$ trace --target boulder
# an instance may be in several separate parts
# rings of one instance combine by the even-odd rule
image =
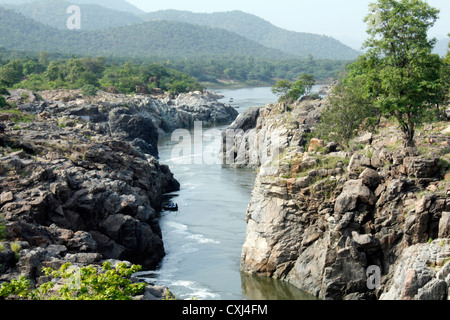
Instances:
[[[335,213],[340,214],[344,214],[345,212],[354,211],[358,209],[360,204],[365,204],[371,206],[375,204],[377,199],[374,194],[363,182],[360,178],[359,180],[350,180],[345,183],[344,187],[342,192],[336,200],[334,209]]]
[[[446,238],[450,238],[450,212],[443,212],[442,215],[441,219],[439,221],[439,228],[438,237],[443,239]]]
[[[310,141],[309,147],[308,148],[308,152],[315,152],[319,150],[319,149],[324,147],[324,141],[316,138],[312,138]]]
[[[381,182],[381,178],[379,174],[374,170],[369,168],[367,168],[360,174],[359,179],[361,179],[365,185],[374,190],[378,187]]]
[[[2,192],[0,196],[0,205],[3,205],[14,200],[14,196],[12,192],[10,191],[4,191],[6,192]]]

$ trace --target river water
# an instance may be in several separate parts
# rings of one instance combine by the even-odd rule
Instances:
[[[167,286],[180,299],[219,300],[304,300],[313,298],[290,285],[277,280],[248,276],[241,273],[239,267],[242,246],[245,240],[246,230],[245,216],[256,174],[253,170],[227,168],[218,161],[212,161],[219,151],[221,146],[220,133],[228,127],[202,128],[203,135],[197,136],[191,131],[189,136],[172,140],[172,136],[162,137],[159,142],[160,162],[168,165],[181,185],[181,191],[170,194],[168,198],[179,206],[179,212],[161,212],[160,221],[166,253],[165,257],[157,270],[140,274],[146,281],[159,285]],[[276,101],[277,97],[272,94],[269,87],[259,88],[223,89],[214,91],[225,96],[222,101],[229,103],[240,112],[255,106],[262,106]]]

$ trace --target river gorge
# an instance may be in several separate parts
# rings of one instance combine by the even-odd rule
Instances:
[[[327,300],[415,299],[420,300],[447,300],[450,277],[450,191],[447,122],[434,123],[419,130],[416,150],[402,150],[399,129],[385,121],[376,133],[358,132],[350,147],[344,148],[335,142],[327,143],[311,136],[329,99],[302,99],[289,106],[277,102],[269,87],[214,90],[223,95],[223,99],[212,92],[193,92],[176,96],[127,95],[100,92],[94,97],[85,97],[76,90],[41,91],[39,95],[22,89],[12,90],[6,101],[17,106],[16,113],[28,121],[17,121],[15,113],[0,114],[5,124],[5,132],[0,137],[0,217],[6,239],[0,243],[0,283],[24,276],[37,286],[47,279],[42,272],[43,266],[57,269],[67,262],[77,266],[100,265],[106,260],[142,265],[144,271],[135,275],[134,280],[147,282],[145,293],[135,298],[143,300],[162,299],[168,287],[178,299],[237,300],[312,300],[316,297]],[[180,210],[175,212],[160,211],[170,201],[177,203]]]
[[[194,131],[190,130],[192,141],[188,141],[191,154],[173,155],[175,147],[181,143],[177,140],[172,142],[171,135],[161,137],[158,145],[160,162],[168,165],[181,185],[180,191],[169,194],[168,198],[180,207],[180,212],[162,212],[160,221],[166,253],[164,260],[156,271],[145,272],[141,275],[150,282],[166,286],[180,299],[218,299],[222,300],[261,299],[267,300],[288,299],[300,300],[314,298],[285,282],[268,278],[252,277],[241,273],[239,268],[242,246],[245,240],[246,228],[245,213],[249,202],[256,175],[255,170],[249,169],[235,169],[224,166],[218,162],[212,163],[200,158],[216,158],[221,148],[221,132],[229,126],[224,125],[211,128],[203,128],[202,139],[194,139]],[[224,96],[221,101],[237,107],[239,112],[244,112],[249,108],[275,102],[277,98],[268,87],[256,88],[225,89],[213,91]],[[201,154],[194,152],[201,149]]]

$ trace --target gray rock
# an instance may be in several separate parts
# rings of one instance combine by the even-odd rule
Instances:
[[[360,175],[359,177],[363,182],[366,185],[373,190],[374,190],[378,187],[381,182],[381,178],[378,173],[374,170],[369,168],[366,168]]]
[[[362,251],[369,253],[367,254],[372,254],[380,250],[381,248],[379,240],[368,234],[361,235],[357,232],[353,231],[352,234],[352,238],[358,246],[358,249]]]
[[[345,183],[344,187],[342,192],[336,200],[335,205],[334,211],[338,214],[343,214],[346,212],[357,210],[360,203],[362,203],[370,205],[374,205],[376,201],[376,198],[372,191],[366,186],[364,185],[363,180],[350,180]]]
[[[418,290],[417,298],[415,299],[420,300],[446,300],[447,292],[447,285],[445,281],[437,279],[433,279],[433,280],[429,282],[423,287]]]
[[[450,212],[444,212],[443,211],[442,216],[439,222],[439,230],[438,237],[441,238],[450,238]]]

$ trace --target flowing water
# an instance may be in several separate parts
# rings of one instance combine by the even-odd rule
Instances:
[[[168,165],[181,185],[181,191],[168,195],[169,199],[179,205],[179,212],[161,212],[160,222],[166,253],[165,257],[157,270],[141,274],[148,282],[169,287],[178,299],[223,300],[291,300],[306,300],[312,297],[286,283],[271,279],[250,277],[241,273],[239,267],[242,246],[245,240],[246,228],[245,216],[256,174],[253,170],[226,168],[218,161],[205,160],[215,158],[220,149],[221,144],[219,132],[228,126],[221,126],[214,128],[203,128],[200,138],[191,131],[189,137],[172,141],[171,136],[161,137],[159,144],[160,162]],[[251,107],[274,103],[278,98],[272,94],[269,88],[243,88],[239,89],[213,90],[225,96],[224,101],[236,107],[240,113]],[[192,152],[176,152],[179,145]]]

